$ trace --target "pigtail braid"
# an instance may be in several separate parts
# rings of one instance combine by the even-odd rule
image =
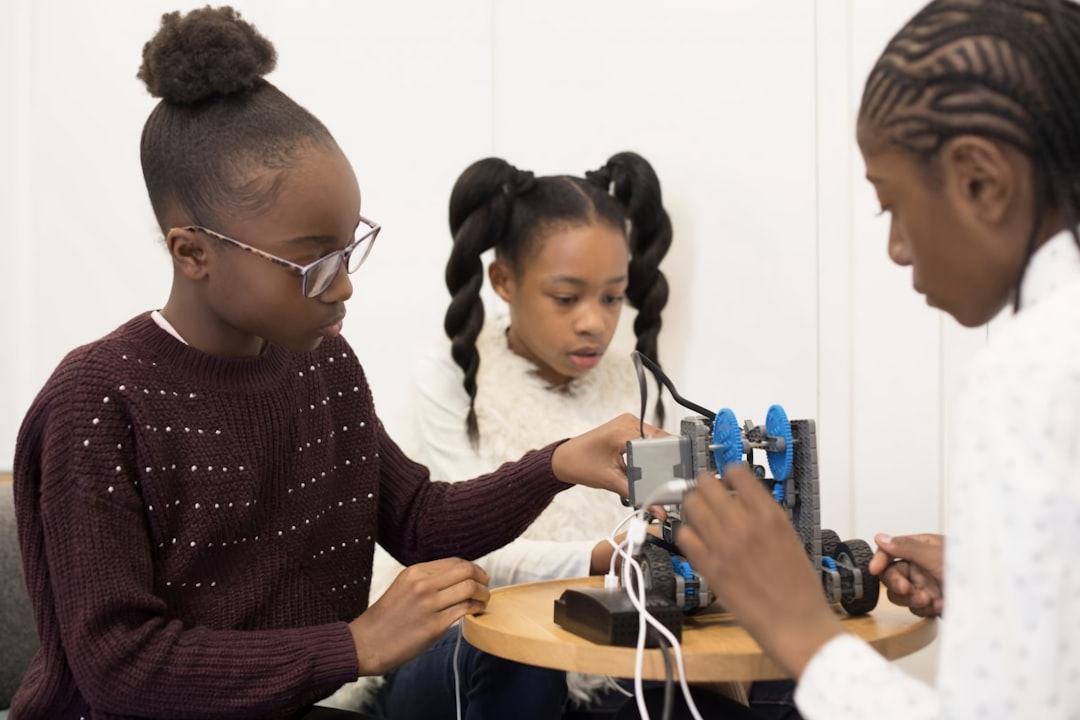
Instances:
[[[659,180],[651,165],[641,156],[631,152],[622,152],[611,157],[603,168],[586,174],[586,180],[609,191],[626,209],[629,223],[628,232],[631,256],[628,272],[627,298],[637,311],[633,327],[637,340],[636,349],[659,366],[658,339],[662,324],[661,314],[668,300],[669,288],[666,278],[659,266],[671,246],[672,228],[670,218],[663,206]],[[655,414],[658,425],[664,425],[665,411],[662,399],[662,385],[658,384],[660,390],[655,407]]]
[[[452,298],[444,319],[444,329],[451,342],[451,355],[464,372],[463,386],[470,398],[466,424],[469,441],[475,449],[479,444],[479,433],[475,410],[476,380],[480,359],[476,343],[484,322],[484,309],[480,295],[484,274],[481,255],[494,247],[508,229],[514,196],[531,188],[533,181],[532,173],[520,171],[499,158],[489,158],[473,163],[464,171],[455,184],[450,199],[449,222],[454,244],[445,271],[445,281]]]

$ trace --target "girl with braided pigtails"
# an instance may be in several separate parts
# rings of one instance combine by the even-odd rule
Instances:
[[[417,364],[410,431],[401,441],[408,452],[418,455],[437,479],[456,481],[491,471],[538,444],[543,445],[609,411],[641,413],[641,395],[629,350],[609,352],[626,298],[637,308],[637,349],[654,361],[668,284],[658,265],[671,245],[672,231],[655,172],[644,158],[629,152],[613,156],[604,167],[581,176],[538,177],[495,157],[474,162],[461,174],[450,195],[449,216],[453,245],[445,272],[451,298],[442,333]],[[551,504],[518,540],[480,559],[492,587],[530,581],[604,573],[610,565],[613,547],[604,539],[628,512],[618,498],[571,491],[565,501]],[[379,713],[399,718],[416,694],[406,675],[425,664],[424,656],[390,676],[378,694]],[[486,274],[496,294],[505,302],[510,313],[486,313],[481,295],[485,272],[482,255],[495,252]],[[382,551],[375,556],[373,597],[403,568]],[[585,702],[596,696],[603,679],[573,676],[568,685],[571,701]],[[347,707],[370,692],[370,682],[337,693]],[[664,406],[652,386],[651,421],[663,423]]]
[[[662,204],[659,182],[649,162],[629,151],[613,156],[603,168],[580,176],[537,177],[494,157],[471,164],[457,180],[450,199],[450,227],[454,241],[445,276],[452,299],[444,320],[445,334],[419,362],[414,388],[413,433],[402,442],[425,461],[435,477],[455,481],[492,470],[547,438],[554,438],[613,409],[640,414],[641,396],[629,349],[611,349],[625,300],[638,309],[636,349],[657,363],[657,341],[669,286],[658,265],[672,243],[671,222]],[[612,548],[604,539],[628,511],[615,497],[571,492],[564,502],[552,503],[519,541],[482,559],[494,586],[607,572]],[[481,256],[495,251],[486,276],[509,312],[487,315],[480,295],[485,275]],[[649,388],[651,422],[662,425],[665,408],[654,386]]]
[[[693,522],[679,533],[679,545],[759,643],[799,682],[796,702],[806,718],[1080,718],[1080,578],[1073,553],[1080,542],[1080,217],[1080,5],[1069,0],[935,0],[918,13],[891,41],[868,77],[858,118],[857,139],[882,208],[892,216],[887,252],[896,264],[911,267],[916,291],[965,326],[982,326],[1010,305],[1014,312],[974,361],[955,412],[946,503],[945,535],[877,536],[879,550],[871,565],[895,601],[926,617],[945,614],[936,689],[913,680],[849,634],[822,600],[820,585],[783,514],[743,467],[726,470],[730,491],[718,482],[703,482],[682,507]],[[756,548],[748,563],[744,547]]]
[[[445,278],[452,298],[445,317],[444,334],[419,364],[415,388],[413,435],[403,442],[440,479],[456,481],[491,471],[520,454],[613,412],[643,413],[642,398],[629,347],[617,349],[616,331],[626,300],[638,311],[633,324],[637,350],[658,365],[657,343],[669,286],[659,266],[672,242],[672,224],[663,206],[659,180],[649,162],[633,152],[614,154],[603,167],[580,176],[537,176],[494,157],[472,163],[455,182],[448,211],[453,243]],[[494,586],[607,573],[612,561],[612,545],[605,539],[629,512],[617,499],[571,490],[554,500],[518,539],[478,560]],[[460,639],[454,629],[428,652],[390,674],[366,710],[388,718],[452,717],[454,687],[466,698],[472,687],[483,684],[489,658],[460,640],[457,682],[448,660]],[[568,711],[575,717],[612,717],[620,706],[637,708],[614,679],[571,672],[565,675]],[[714,709],[716,718],[750,717],[748,708],[722,695],[695,688],[699,706]],[[481,296],[485,273],[482,257],[494,253],[486,269],[488,281],[508,312],[486,312]],[[384,552],[376,556],[375,587],[384,584],[401,570]],[[650,377],[646,420],[662,426],[665,408]]]
[[[668,300],[668,285],[659,265],[671,245],[671,222],[662,204],[659,181],[648,161],[628,151],[612,157],[604,167],[581,176],[536,177],[494,157],[473,163],[458,179],[450,200],[450,227],[454,240],[445,278],[452,298],[443,323],[447,340],[437,344],[434,362],[424,361],[418,372],[415,418],[417,448],[434,464],[433,471],[452,480],[465,477],[471,469],[488,470],[529,440],[517,437],[544,432],[532,427],[554,422],[557,429],[577,421],[588,407],[614,404],[628,411],[641,412],[641,395],[627,349],[610,348],[626,300],[638,311],[634,324],[637,350],[656,363],[662,310]],[[493,290],[509,310],[487,317],[481,295],[484,273],[481,257],[490,250],[495,255],[486,272]],[[510,397],[526,380],[539,392],[531,412],[522,414],[524,396]],[[652,420],[662,426],[665,408],[658,393],[650,389]],[[550,410],[564,417],[544,419],[535,412],[554,402]]]

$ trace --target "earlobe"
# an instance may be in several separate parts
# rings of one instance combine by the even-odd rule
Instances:
[[[978,220],[991,224],[999,224],[1005,219],[1016,196],[1015,177],[1013,168],[997,144],[982,137],[962,136],[951,141],[942,149],[942,163],[946,182],[950,189]]]
[[[509,303],[513,297],[514,285],[513,274],[509,267],[502,261],[494,260],[488,267],[488,274],[490,282],[497,295],[504,301]]]
[[[197,280],[204,278],[207,274],[209,259],[205,238],[199,233],[185,228],[172,228],[166,236],[166,244],[175,267],[190,279]]]

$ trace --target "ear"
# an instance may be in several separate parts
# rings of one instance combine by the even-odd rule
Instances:
[[[200,280],[206,277],[211,254],[208,247],[206,236],[199,232],[183,228],[174,227],[170,229],[166,237],[166,244],[175,267],[186,276],[193,280]]]
[[[498,296],[507,303],[511,303],[516,287],[514,279],[514,274],[511,269],[505,262],[495,259],[488,267],[488,275],[492,286]]]
[[[980,221],[992,225],[999,225],[1006,219],[1017,197],[1017,177],[1015,169],[999,146],[991,140],[974,136],[961,136],[946,143],[941,152],[940,161],[946,185],[946,192],[963,206],[971,216]]]

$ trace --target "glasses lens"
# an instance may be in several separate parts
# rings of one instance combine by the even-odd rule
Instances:
[[[342,257],[340,251],[327,256],[309,268],[306,279],[305,294],[309,298],[318,296],[330,286],[340,270],[342,262]]]
[[[360,239],[357,245],[353,247],[349,255],[347,269],[350,274],[354,272],[363,264],[371,250],[376,232],[372,230],[367,230],[367,234]]]

